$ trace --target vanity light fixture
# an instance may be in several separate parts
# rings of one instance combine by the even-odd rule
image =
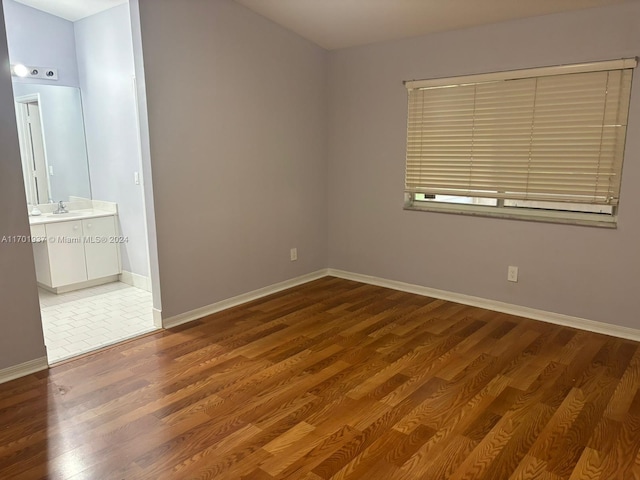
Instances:
[[[48,80],[58,80],[58,72],[56,68],[42,67],[30,66],[26,66],[22,64],[13,64],[11,68],[12,75],[23,78],[34,78]]]

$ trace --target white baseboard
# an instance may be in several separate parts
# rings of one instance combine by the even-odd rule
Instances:
[[[218,302],[172,317],[162,320],[162,324],[163,328],[170,328],[199,319],[208,315],[222,311],[290,288],[324,277],[328,275],[327,270],[324,269],[265,287]]]
[[[49,365],[46,356],[0,370],[0,384],[41,371],[48,369]]]
[[[640,341],[640,330],[533,308],[447,291],[371,276],[329,268],[318,271],[221,301],[192,311],[162,320],[159,310],[154,310],[154,320],[157,327],[171,328],[238,305],[299,285],[327,276],[332,276],[345,279],[453,302],[545,322],[636,341]]]
[[[126,271],[122,271],[119,277],[119,281],[132,286],[146,291],[151,292],[151,281],[150,277],[146,277],[141,275]]]
[[[417,285],[333,269],[328,269],[327,274],[331,276],[406,292],[431,297],[499,312],[519,316],[550,323],[631,340],[640,341],[640,330],[586,319],[512,304],[482,298],[458,293],[445,291]]]
[[[163,328],[162,314],[161,310],[155,308],[154,307],[152,311],[153,315],[153,318],[154,326],[158,328]]]

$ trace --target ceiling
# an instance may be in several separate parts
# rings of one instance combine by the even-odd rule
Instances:
[[[434,32],[457,29],[515,19],[594,7],[634,2],[639,0],[234,0],[238,3],[325,48],[331,50],[421,35]],[[78,20],[127,2],[127,0],[15,0],[20,3],[72,21]]]
[[[57,16],[73,22],[127,2],[129,0],[16,0],[17,2],[43,11]]]
[[[640,0],[234,0],[242,5],[329,50],[421,35],[439,31],[451,30],[514,19],[601,6],[621,4]]]

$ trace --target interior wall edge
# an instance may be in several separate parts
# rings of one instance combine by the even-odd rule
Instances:
[[[0,278],[0,305],[2,305],[0,347],[0,368],[10,368],[40,358],[46,354],[38,300],[33,250],[29,243],[5,242],[0,247],[0,264],[3,274]],[[0,165],[0,203],[4,206],[0,211],[0,235],[26,239],[30,234],[25,190],[19,146],[8,51],[3,6],[0,2],[0,85]]]

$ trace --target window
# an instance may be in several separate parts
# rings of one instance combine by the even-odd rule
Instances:
[[[632,75],[637,60],[628,59],[596,63],[543,68],[442,79],[405,82],[408,92],[408,125],[405,188],[405,208],[607,226],[615,226],[620,187]]]

